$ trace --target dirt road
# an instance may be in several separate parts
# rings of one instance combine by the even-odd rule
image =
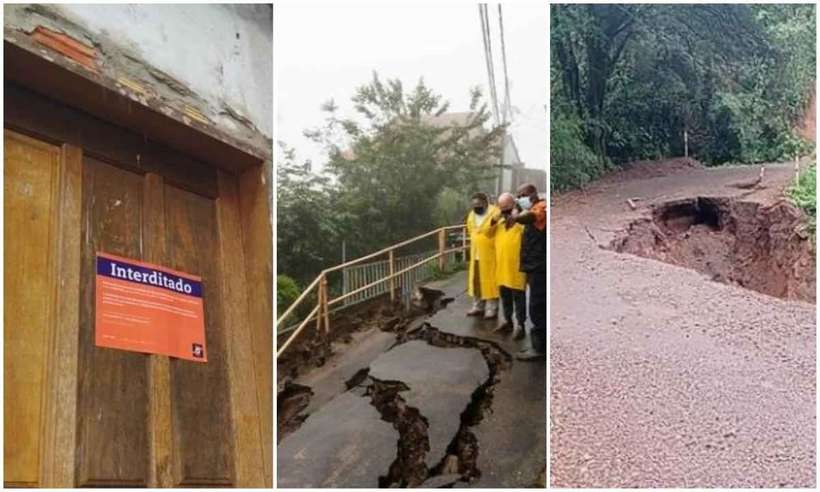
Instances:
[[[607,178],[590,189],[560,197],[551,212],[551,411],[551,485],[558,487],[815,487],[815,305],[810,302],[783,299],[735,285],[746,280],[742,275],[733,280],[657,260],[674,262],[681,258],[663,237],[673,234],[681,242],[695,233],[689,227],[705,228],[701,235],[719,239],[721,231],[734,230],[731,212],[712,220],[696,217],[675,230],[670,222],[654,221],[651,206],[698,197],[731,198],[769,211],[794,173],[790,165],[768,165],[761,191],[726,186],[756,177],[759,167],[728,167],[709,170],[679,164],[667,168],[651,166]],[[661,252],[646,258],[609,249],[630,225],[640,221],[662,233],[647,244]],[[791,269],[797,282],[814,282],[814,262],[799,254]],[[698,248],[726,244],[727,240],[703,241],[688,256],[699,256]],[[753,247],[769,247],[768,237],[757,231]],[[726,252],[725,259],[744,258],[733,249]],[[740,274],[747,265],[733,266]]]

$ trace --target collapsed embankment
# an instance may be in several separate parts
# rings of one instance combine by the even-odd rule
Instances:
[[[659,260],[699,271],[715,281],[736,285],[779,298],[815,302],[815,261],[814,248],[810,235],[805,229],[805,218],[801,210],[783,199],[770,205],[724,197],[710,197],[702,196],[666,202],[652,208],[651,215],[634,221],[610,243],[609,247],[616,251]]]

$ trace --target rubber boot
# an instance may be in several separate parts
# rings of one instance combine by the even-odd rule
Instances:
[[[493,330],[491,331],[494,333],[500,334],[504,334],[510,331],[513,327],[513,323],[509,320],[505,320],[505,322],[500,325]]]
[[[520,323],[516,323],[514,329],[513,328],[512,338],[515,340],[521,340],[525,338],[526,334],[524,327]]]
[[[474,300],[472,308],[467,312],[467,316],[480,316],[485,310],[485,301],[477,298]]]
[[[484,315],[484,319],[490,320],[491,319],[496,319],[498,316],[498,299],[491,299],[486,301],[486,305]]]

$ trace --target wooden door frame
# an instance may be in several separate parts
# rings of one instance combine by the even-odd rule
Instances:
[[[263,273],[260,282],[257,268],[269,271],[272,254],[272,229],[264,230],[270,210],[263,163],[235,172],[216,169],[216,179],[194,179],[197,169],[210,169],[213,176],[213,168],[159,143],[148,141],[124,129],[5,81],[5,126],[12,131],[61,146],[58,224],[55,289],[59,289],[52,340],[49,349],[54,370],[50,374],[44,406],[45,438],[41,463],[41,487],[70,487],[78,485],[76,471],[79,306],[80,284],[83,157],[88,156],[146,175],[144,190],[146,203],[161,203],[164,181],[214,199],[218,240],[218,281],[224,286],[222,308],[226,348],[234,459],[234,487],[259,487],[272,486],[272,285],[266,289],[271,299],[250,298],[251,277],[258,288],[272,283],[272,275]],[[174,459],[169,358],[151,355],[149,359],[149,468],[146,485],[153,487],[174,487],[180,478],[173,468]],[[146,207],[146,227],[159,231],[165,227],[160,207]],[[164,238],[145,245],[145,261],[160,262],[165,249]],[[247,384],[248,376],[254,378],[254,384]]]

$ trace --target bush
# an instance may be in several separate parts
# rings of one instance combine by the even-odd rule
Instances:
[[[289,276],[281,274],[277,276],[277,312],[280,317],[290,305],[297,299],[300,294],[300,289],[296,282]]]
[[[560,192],[580,187],[601,176],[609,167],[606,160],[595,155],[591,149],[584,143],[580,120],[564,111],[553,109],[551,116],[550,145],[550,188],[552,192]]]
[[[788,189],[787,193],[793,203],[804,211],[808,218],[808,228],[814,239],[816,232],[816,165],[812,165],[799,176],[797,183]]]

